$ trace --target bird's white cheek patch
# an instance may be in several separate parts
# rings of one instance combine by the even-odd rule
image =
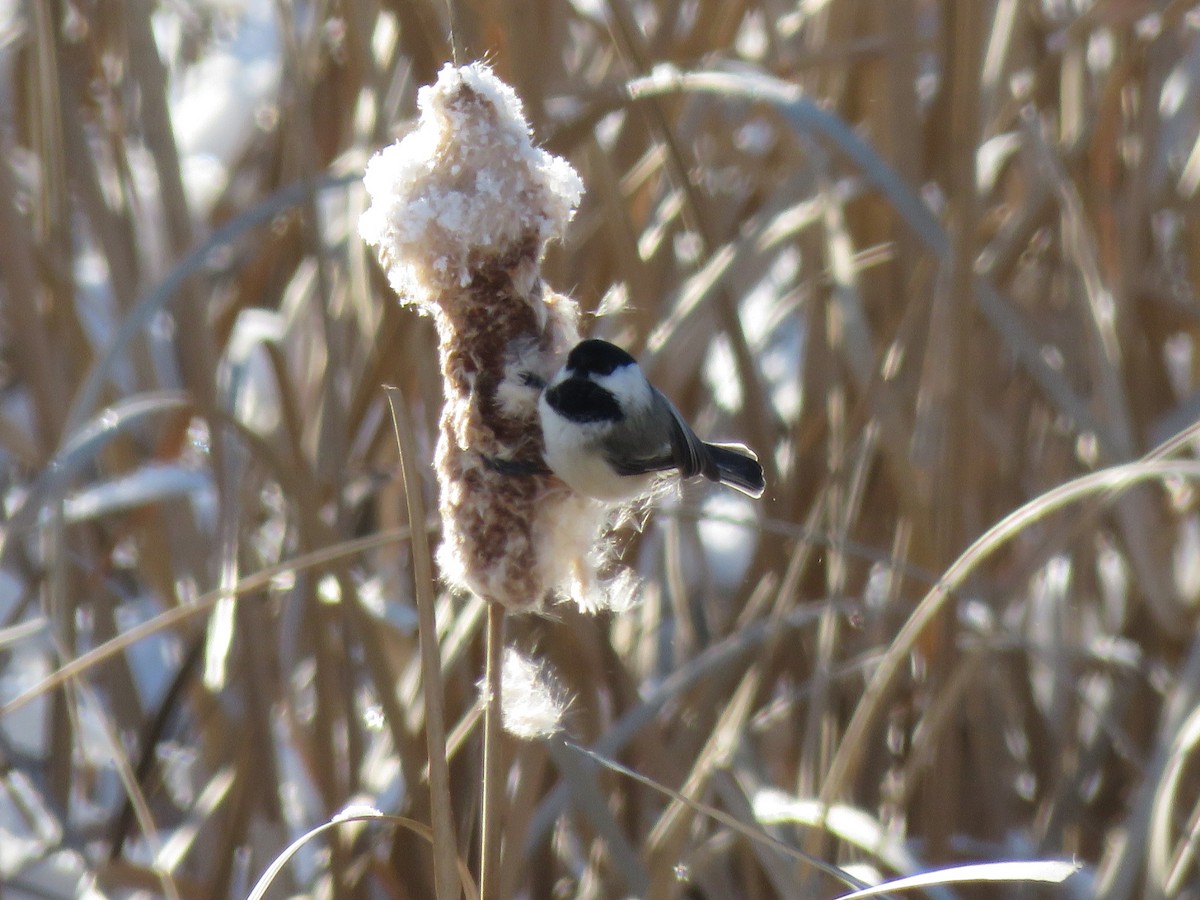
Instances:
[[[628,365],[620,368],[608,375],[592,375],[591,379],[614,395],[628,414],[651,407],[653,400],[653,392],[648,382],[642,374],[640,368],[635,365]]]

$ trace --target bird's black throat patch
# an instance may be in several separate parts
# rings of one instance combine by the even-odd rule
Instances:
[[[549,405],[563,417],[576,422],[598,422],[605,421],[616,422],[625,417],[612,392],[585,378],[569,378],[546,390],[545,397]]]

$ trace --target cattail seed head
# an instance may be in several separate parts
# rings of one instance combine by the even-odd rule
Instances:
[[[372,203],[360,219],[360,234],[375,250],[402,302],[434,317],[445,395],[436,460],[444,532],[438,562],[446,580],[514,610],[538,605],[550,594],[582,595],[592,592],[595,568],[589,554],[608,516],[605,507],[573,493],[555,476],[527,471],[542,466],[543,447],[537,407],[540,384],[551,378],[578,337],[576,304],[543,284],[540,267],[547,241],[561,236],[582,195],[582,182],[568,163],[534,146],[518,97],[484,65],[444,67],[436,84],[419,90],[420,119],[415,130],[371,159],[363,179]]]

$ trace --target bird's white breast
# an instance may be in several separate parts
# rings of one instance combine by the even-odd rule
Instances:
[[[612,502],[630,499],[645,491],[651,480],[652,476],[620,476],[609,466],[599,446],[606,432],[613,427],[609,422],[578,423],[566,419],[554,410],[543,396],[538,403],[545,447],[545,462],[551,470],[578,494],[600,500]]]

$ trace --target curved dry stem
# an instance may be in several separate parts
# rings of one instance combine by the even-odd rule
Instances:
[[[1139,483],[1177,477],[1200,480],[1200,462],[1148,460],[1109,468],[1075,479],[1036,498],[1004,518],[973,543],[950,567],[939,582],[922,599],[887,650],[870,680],[842,738],[821,790],[821,799],[828,803],[843,793],[868,744],[868,737],[896,678],[920,636],[941,610],[946,599],[985,561],[1026,527],[1053,512],[1103,492],[1109,492],[1109,500]]]
[[[305,844],[326,832],[347,824],[380,822],[405,828],[432,844],[434,840],[432,829],[422,823],[405,817],[382,814],[374,811],[342,816],[314,828],[299,837],[275,858],[256,883],[247,900],[262,900],[275,879],[292,858]],[[479,892],[463,859],[456,859],[457,879],[469,898],[479,897]]]
[[[111,639],[69,661],[44,679],[26,690],[9,702],[0,707],[0,718],[12,714],[34,700],[116,656],[138,642],[180,625],[189,620],[207,614],[222,598],[237,598],[269,586],[273,580],[283,575],[322,567],[340,559],[409,539],[409,530],[404,527],[313,551],[283,563],[268,567],[241,579],[229,590],[216,589],[200,596],[194,603],[173,608],[122,632]]]
[[[670,798],[677,804],[720,823],[748,839],[769,847],[799,862],[807,864],[842,883],[854,888],[865,888],[865,884],[843,869],[779,840],[759,827],[748,825],[726,812],[673,789],[597,752],[568,740],[563,740],[565,746],[612,771],[618,773]]]

